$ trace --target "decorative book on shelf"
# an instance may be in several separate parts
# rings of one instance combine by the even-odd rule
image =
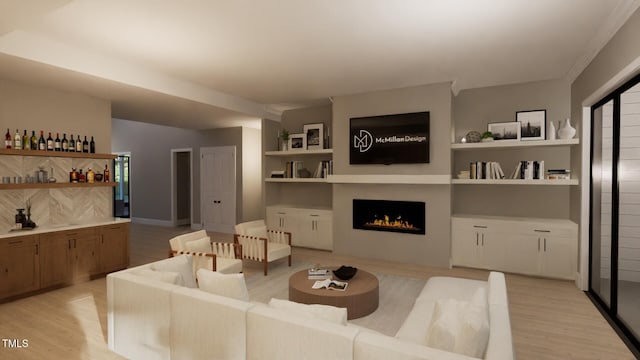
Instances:
[[[504,179],[505,177],[503,170],[498,162],[479,162],[471,162],[470,165],[470,172],[469,170],[470,179]]]
[[[324,160],[320,162],[319,162],[315,172],[313,175],[314,178],[325,178],[329,175],[333,175],[333,160]]]
[[[523,160],[518,163],[511,177],[512,179],[535,180],[539,180],[544,179],[544,161],[537,161]]]

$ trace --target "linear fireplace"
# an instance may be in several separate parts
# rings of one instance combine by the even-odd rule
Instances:
[[[353,229],[396,232],[414,234],[426,234],[426,206],[425,202],[402,201],[353,199]]]

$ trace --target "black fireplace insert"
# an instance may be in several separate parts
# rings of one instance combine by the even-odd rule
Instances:
[[[377,200],[353,199],[353,229],[396,232],[414,234],[426,234],[426,202],[403,201]]]

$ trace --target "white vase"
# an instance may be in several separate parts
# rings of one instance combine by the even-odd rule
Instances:
[[[575,128],[571,126],[569,117],[568,119],[567,117],[566,119],[562,121],[557,132],[558,137],[561,139],[569,139],[573,138],[576,132]]]
[[[547,136],[548,140],[555,140],[556,138],[556,129],[555,125],[553,121],[550,121],[549,124],[549,128],[547,132]]]

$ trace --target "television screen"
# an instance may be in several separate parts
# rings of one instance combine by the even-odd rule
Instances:
[[[350,164],[402,164],[429,163],[429,112],[410,113],[351,118],[350,123]]]

